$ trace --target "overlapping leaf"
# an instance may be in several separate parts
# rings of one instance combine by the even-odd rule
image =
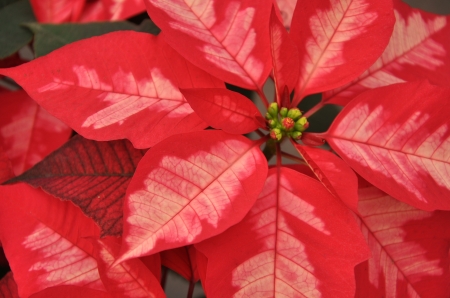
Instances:
[[[450,18],[445,16],[438,16],[412,8],[400,0],[395,0],[395,15],[397,20],[389,43],[385,51],[372,66],[361,75],[350,83],[338,88],[324,93],[322,101],[343,105],[347,104],[350,100],[363,91],[400,82],[421,79],[429,79],[432,83],[444,86],[448,86],[450,79],[450,32]]]
[[[38,21],[42,23],[60,23],[74,21],[78,20],[81,14],[84,5],[87,0],[30,0],[35,15]]]
[[[134,149],[127,140],[104,142],[98,142],[84,139],[80,136],[75,136],[70,141],[27,172],[11,181],[10,183],[20,181],[25,182],[35,187],[40,187],[48,193],[64,200],[68,200],[80,207],[83,212],[100,226],[103,236],[109,235],[120,236],[122,232],[122,207],[126,189],[138,163],[144,154],[143,150]]]
[[[228,134],[221,131],[202,131],[182,134],[168,138],[150,149],[141,161],[127,190],[127,197],[124,207],[123,255],[118,259],[120,261],[198,242],[220,233],[241,220],[254,203],[263,186],[267,171],[267,163],[257,144],[242,136]]]
[[[14,177],[14,175],[11,162],[4,152],[2,147],[0,147],[0,184],[4,182],[9,179]]]
[[[260,126],[257,120],[258,117],[262,119],[264,124],[264,120],[255,104],[251,102],[247,97],[227,89],[211,88],[209,89],[185,89],[181,91],[192,108],[200,118],[204,120],[208,125],[232,134],[243,134],[252,132]]]
[[[291,30],[291,35],[299,50],[301,70],[296,94],[297,102],[306,95],[319,92],[340,86],[351,81],[373,64],[386,47],[390,38],[395,20],[393,13],[391,0],[372,1],[364,0],[321,0],[317,1],[305,1],[296,6],[294,13]]]
[[[207,258],[206,275],[202,281],[206,287],[208,297],[353,297],[355,289],[353,270],[355,265],[368,257],[368,250],[350,211],[330,194],[318,181],[287,168],[273,168],[269,172],[264,188],[257,201],[243,221],[232,227],[222,234],[194,245]]]
[[[17,175],[23,173],[66,142],[69,138],[72,132],[70,128],[62,122],[51,115],[37,104],[23,91],[17,91],[15,92],[5,92],[1,94],[0,127],[0,144],[3,148],[7,157],[11,160],[14,172]]]
[[[40,58],[15,68],[0,70],[0,72],[11,77],[24,87],[28,94],[49,112],[61,119],[85,137],[97,140],[106,140],[128,138],[136,148],[147,148],[173,134],[203,129],[207,125],[195,115],[177,87],[220,87],[220,82],[195,67],[186,61],[180,63],[181,58],[173,51],[166,51],[164,42],[160,37],[129,31],[121,31],[73,43]],[[178,78],[183,75],[183,82]]]
[[[359,195],[359,205],[361,230],[372,252],[372,257],[367,261],[357,266],[355,270],[357,285],[357,297],[450,297],[449,281],[450,277],[448,248],[450,244],[450,213],[445,211],[428,212],[422,211],[394,199],[374,187],[360,188]]]
[[[328,191],[341,200],[353,211],[357,213],[358,199],[357,191],[358,187],[358,180],[356,175],[347,164],[335,155],[330,152],[320,149],[294,144],[295,147],[319,180],[325,186]]]
[[[162,30],[168,43],[189,61],[206,70],[210,73],[228,82],[245,88],[254,89],[260,88],[266,79],[271,69],[268,29],[268,22],[272,1],[266,0],[254,1],[250,0],[236,1],[230,1],[210,0],[191,3],[181,0],[145,0],[150,17]]]
[[[280,11],[282,17],[284,28],[289,29],[291,25],[293,14],[297,1],[298,0],[276,0],[276,3]]]
[[[53,286],[66,285],[78,286],[106,292],[98,273],[93,247],[87,238],[99,236],[99,228],[70,202],[64,202],[29,186],[25,184],[18,184],[10,186],[1,186],[0,191],[0,239],[17,283],[20,297],[27,297],[34,293]]]
[[[0,294],[2,298],[20,298],[18,292],[17,285],[14,279],[12,272],[8,272],[0,281]]]
[[[97,241],[98,259],[98,270],[104,284],[113,297],[123,298],[127,297],[134,298],[145,298],[149,297],[156,298],[162,298],[166,296],[157,279],[145,265],[138,259],[132,259],[113,266],[113,264],[119,254],[120,246],[114,239],[108,238]]]
[[[161,261],[162,265],[176,272],[182,276],[187,280],[193,282],[197,282],[199,279],[197,268],[196,256],[197,251],[191,244],[190,246],[186,246],[172,249],[161,252]]]
[[[335,120],[325,137],[334,150],[357,172],[365,179],[393,197],[423,210],[450,209],[450,136],[448,110],[450,106],[450,89],[430,85],[426,82],[415,82],[388,86],[367,91],[361,94],[345,107]]]
[[[145,11],[145,3],[141,0],[123,0],[119,1],[115,0],[101,0],[103,3],[109,20],[123,20],[128,18],[132,16]]]

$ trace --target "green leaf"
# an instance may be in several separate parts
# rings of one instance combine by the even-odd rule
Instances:
[[[33,45],[36,57],[45,55],[67,44],[83,39],[104,34],[115,31],[124,30],[130,30],[155,34],[159,33],[159,29],[149,20],[145,20],[139,27],[129,22],[97,22],[82,24],[67,23],[63,24],[49,24],[31,23],[25,24],[35,35],[34,43]]]
[[[13,54],[28,43],[30,42],[33,36],[31,32],[20,25],[29,22],[36,22],[32,9],[28,0],[19,0],[7,5],[0,10],[0,60]],[[1,0],[0,5],[4,4],[12,1],[5,0]]]

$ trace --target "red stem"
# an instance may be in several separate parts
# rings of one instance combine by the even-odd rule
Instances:
[[[320,102],[314,106],[314,107],[304,114],[305,117],[308,118],[319,110],[324,106],[324,104],[322,101]]]
[[[195,286],[195,282],[193,282],[192,279],[189,283],[189,287],[187,295],[187,298],[192,298],[193,296],[193,294]]]
[[[263,102],[266,108],[269,106],[269,103],[262,90],[258,88],[256,91],[259,96]]]

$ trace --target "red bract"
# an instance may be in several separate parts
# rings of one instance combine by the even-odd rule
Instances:
[[[88,281],[66,278],[72,273],[63,271],[57,282],[86,288],[117,297],[164,296],[158,282],[161,251],[163,263],[194,283],[199,278],[208,297],[345,297],[390,296],[448,296],[449,235],[447,213],[436,209],[450,210],[450,152],[448,111],[450,90],[423,81],[395,84],[429,77],[433,84],[448,84],[448,64],[449,30],[446,19],[415,10],[397,0],[336,0],[298,1],[277,1],[281,14],[271,0],[249,1],[218,1],[145,0],[149,14],[163,32],[158,36],[133,32],[117,32],[77,42],[21,66],[0,71],[20,84],[34,100],[85,137],[99,141],[116,140],[102,143],[76,138],[25,174],[9,182],[25,181],[58,197],[73,201],[102,228],[103,234],[123,237],[99,239],[99,229],[72,205],[22,185],[2,187],[0,235],[20,292],[26,296],[57,284],[49,277],[47,264],[56,264],[65,256],[63,251],[41,261],[46,251],[28,245],[37,225],[44,235],[60,235],[58,241],[86,258],[78,269],[91,268]],[[318,117],[309,117],[329,102],[346,105],[326,133],[306,132]],[[223,81],[257,91],[264,105],[263,117],[254,103],[238,93],[225,89]],[[296,107],[306,95],[326,91],[321,102],[305,114]],[[271,104],[261,90],[271,70],[276,91]],[[13,198],[39,205],[33,212],[10,203]],[[64,217],[76,220],[72,227],[61,227]],[[285,144],[293,145],[298,154],[286,153]],[[131,146],[122,139],[129,139],[135,148],[150,148],[145,154]],[[9,175],[6,161],[1,169],[5,180]],[[286,165],[283,157],[296,161],[296,165]],[[123,203],[123,233],[120,224]],[[266,162],[275,154],[275,163]],[[16,232],[7,228],[17,224]],[[250,138],[242,135],[255,132]]]

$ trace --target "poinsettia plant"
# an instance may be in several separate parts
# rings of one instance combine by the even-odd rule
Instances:
[[[450,215],[450,122],[447,114],[450,104],[449,18],[417,10],[398,0],[235,1],[203,0],[144,0],[150,19],[162,30],[158,35],[122,30],[74,42],[44,56],[12,68],[0,69],[1,74],[14,80],[24,91],[1,91],[2,105],[10,105],[1,122],[0,180],[0,241],[12,271],[1,280],[1,290],[17,297],[163,297],[161,265],[174,270],[191,282],[187,297],[192,297],[192,285],[200,279],[206,297],[449,297]],[[326,132],[312,131],[320,108],[334,104],[344,107]],[[82,21],[83,8],[110,2],[67,1],[63,21]],[[231,90],[225,83],[254,91],[262,108],[240,93]],[[320,102],[306,112],[300,106],[308,95],[322,93]],[[274,83],[274,95],[264,94],[263,85]],[[138,13],[141,4],[124,1]],[[45,8],[32,1],[37,16]],[[62,16],[55,9],[42,16]],[[72,128],[78,134],[54,151],[68,139]]]

